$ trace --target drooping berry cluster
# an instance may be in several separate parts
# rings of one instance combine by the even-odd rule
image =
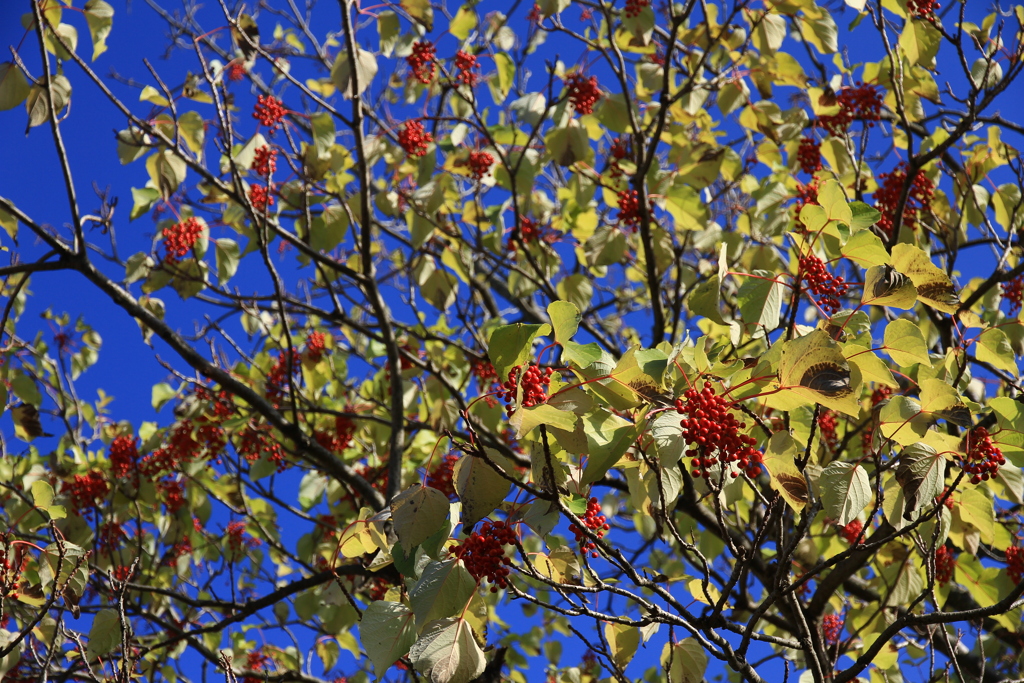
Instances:
[[[541,235],[542,230],[540,225],[535,221],[525,216],[520,215],[519,226],[511,231],[507,243],[507,249],[511,252],[517,252],[517,243],[516,236],[525,245],[538,241]]]
[[[846,525],[841,527],[840,527],[838,532],[841,537],[849,543],[852,544],[856,543],[863,531],[863,523],[859,520],[854,519]]]
[[[592,533],[599,538],[603,538],[604,534],[611,529],[606,517],[602,512],[602,507],[596,497],[590,497],[586,511],[581,520]],[[599,557],[596,544],[588,538],[577,524],[571,523],[569,528],[584,553],[590,553],[592,558]]]
[[[821,412],[818,419],[817,424],[820,431],[821,441],[829,451],[834,452],[838,443],[837,429],[838,423],[836,415],[833,411],[826,409]]]
[[[426,41],[418,41],[412,44],[412,52],[406,59],[414,77],[423,84],[428,84],[433,80],[436,73],[436,49],[432,42]]]
[[[180,481],[173,479],[164,479],[157,482],[157,490],[158,498],[162,499],[168,513],[173,515],[185,505],[186,501],[184,496],[185,490],[183,485]]]
[[[892,172],[879,174],[880,187],[874,194],[875,207],[882,215],[877,224],[884,235],[890,236],[895,225],[896,213],[900,197],[907,179],[907,165],[902,161]],[[913,180],[903,211],[903,224],[913,231],[917,224],[919,213],[930,206],[934,190],[934,184],[926,177],[922,171],[918,171]]]
[[[481,388],[498,382],[499,380],[497,373],[492,363],[485,359],[472,358],[470,362],[471,369],[471,373],[477,380],[478,384]]]
[[[268,127],[271,133],[279,127],[288,110],[283,106],[283,102],[271,95],[259,95],[253,113],[253,117],[258,120],[261,124]]]
[[[934,19],[935,12],[940,8],[940,4],[934,0],[907,0],[907,8],[908,12],[912,17]]]
[[[1014,545],[1006,548],[1007,574],[1013,583],[1017,584],[1024,580],[1024,547]]]
[[[88,516],[97,511],[110,490],[109,484],[104,477],[103,473],[97,470],[93,470],[83,475],[75,475],[72,482],[64,482],[61,491],[69,496],[72,510],[80,516]]]
[[[242,80],[246,74],[245,66],[238,59],[227,64],[226,75],[229,81],[237,82]]]
[[[628,139],[616,138],[611,145],[609,152],[609,171],[612,177],[620,177],[624,172],[621,166],[621,161],[625,159],[629,156],[629,144]]]
[[[478,83],[479,75],[475,71],[478,67],[478,61],[476,55],[460,50],[455,55],[456,82],[473,87]]]
[[[955,566],[955,558],[951,550],[947,546],[943,545],[936,549],[934,557],[935,567],[935,580],[938,584],[943,585],[947,584],[953,577]]]
[[[250,186],[248,198],[255,211],[261,213],[266,211],[269,206],[273,206],[275,202],[274,196],[269,191],[267,187],[262,185],[255,184]]]
[[[753,437],[739,432],[747,425],[738,421],[733,413],[731,403],[723,396],[716,394],[712,382],[706,381],[701,392],[693,388],[686,391],[683,399],[677,399],[675,405],[677,412],[685,416],[681,421],[683,439],[690,446],[691,470],[693,477],[710,478],[710,469],[718,463],[725,469],[734,464],[749,476],[754,478],[759,472],[763,456],[755,447],[756,441]],[[733,470],[730,476],[739,477],[739,471]]]
[[[855,120],[865,121],[869,127],[873,126],[875,121],[879,121],[883,100],[881,94],[875,86],[859,82],[853,87],[844,87],[836,94],[836,102],[839,107],[839,113],[832,115],[819,117],[816,124],[832,135],[841,137],[848,129],[850,124]]]
[[[393,584],[387,579],[382,577],[375,577],[363,585],[367,591],[367,598],[370,602],[382,600],[386,597],[388,591]]]
[[[255,150],[253,164],[252,168],[255,173],[262,177],[268,177],[276,171],[276,164],[277,150],[267,145],[263,145]]]
[[[817,203],[817,195],[822,180],[815,175],[807,184],[797,182],[797,191],[796,200],[794,206],[794,213],[796,217],[799,217],[800,212],[805,205]],[[797,228],[803,230],[803,224],[798,221]]]
[[[650,0],[627,0],[623,12],[624,16],[628,18],[633,18],[639,16],[643,9],[644,9],[650,5]]]
[[[638,192],[635,190],[626,190],[618,193],[618,201],[619,211],[618,220],[619,224],[628,228],[633,232],[637,231],[641,218],[639,208],[639,203]]]
[[[279,439],[275,438],[269,425],[250,422],[239,432],[235,445],[236,450],[247,462],[254,462],[265,456],[269,461],[274,463],[278,472],[282,472],[287,469],[288,463]]]
[[[293,379],[300,367],[299,353],[294,348],[281,351],[266,377],[265,384],[265,397],[272,402],[278,408],[287,395]]]
[[[306,357],[311,361],[315,363],[321,359],[326,349],[325,342],[325,335],[317,331],[309,333],[306,339],[305,348]]]
[[[123,526],[115,521],[110,521],[100,525],[96,535],[96,543],[100,551],[108,554],[113,552],[120,548],[122,543],[127,537],[127,533],[124,531]]]
[[[481,151],[472,151],[469,156],[468,163],[473,178],[479,181],[490,173],[490,170],[494,162],[494,158],[491,154]]]
[[[849,286],[842,276],[834,276],[828,272],[820,259],[811,253],[799,259],[800,279],[814,296],[817,304],[825,313],[831,315],[839,311],[841,306],[839,299],[847,293]]]
[[[271,657],[257,650],[247,654],[246,665],[247,670],[254,672],[264,671],[268,663],[272,661]],[[261,683],[265,680],[265,676],[253,675],[248,675],[241,679],[241,683]]]
[[[550,384],[550,379],[553,372],[552,368],[542,368],[532,363],[523,371],[522,366],[515,366],[509,371],[507,381],[502,384],[502,390],[499,395],[507,403],[506,410],[509,415],[515,412],[516,407],[532,407],[544,403],[547,399],[547,388]],[[522,397],[516,406],[517,385],[521,383],[522,389]]]
[[[578,113],[586,115],[593,113],[593,107],[602,96],[596,76],[585,77],[582,73],[575,72],[566,79],[566,87],[568,91],[568,99]]]
[[[822,624],[822,629],[825,643],[830,646],[834,645],[838,642],[844,626],[844,619],[841,615],[833,614],[828,614],[823,617]]]
[[[418,157],[424,156],[427,152],[429,143],[433,142],[433,137],[431,133],[426,131],[422,123],[417,120],[410,120],[404,123],[402,130],[398,133],[398,143],[406,152],[409,156]]]
[[[136,472],[139,459],[138,445],[139,439],[129,436],[119,436],[114,439],[110,446],[109,455],[111,466],[111,475],[116,479],[123,479]]]
[[[800,142],[797,154],[797,160],[800,167],[803,172],[811,175],[822,168],[822,160],[820,148],[820,143],[813,137],[803,137]]]
[[[960,457],[962,470],[971,476],[970,480],[974,485],[987,480],[996,475],[1000,466],[1004,465],[1006,461],[1000,449],[993,444],[990,434],[985,427],[977,426],[967,433],[961,445],[966,454]]]
[[[457,558],[461,559],[469,573],[479,582],[485,579],[492,584],[490,592],[496,592],[500,588],[504,588],[508,585],[507,578],[510,573],[508,566],[512,562],[505,554],[504,546],[514,544],[515,532],[506,521],[491,522],[486,520],[482,525],[479,532],[475,531],[462,543],[452,547],[451,551]]]
[[[165,263],[176,264],[191,251],[195,243],[202,234],[203,227],[195,217],[190,217],[162,230],[163,241],[166,252]]]
[[[452,453],[446,455],[440,464],[428,472],[426,479],[426,486],[439,490],[443,493],[451,500],[458,498],[454,488],[453,473],[454,467],[459,458],[456,454]]]
[[[1024,274],[1001,284],[1002,295],[1002,299],[1008,302],[1009,306],[1009,314],[1013,316],[1022,309],[1022,299],[1024,299]]]
[[[253,537],[246,533],[246,523],[242,521],[231,521],[227,526],[225,530],[228,547],[232,550],[236,551],[241,551],[243,547],[253,548],[261,545],[261,540]]]

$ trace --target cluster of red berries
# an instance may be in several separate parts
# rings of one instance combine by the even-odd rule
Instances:
[[[912,17],[933,19],[936,10],[940,9],[940,4],[934,0],[907,0],[907,8],[908,12]]]
[[[439,490],[443,493],[451,500],[458,498],[454,488],[453,473],[454,467],[459,458],[456,454],[452,453],[445,456],[441,463],[436,467],[428,472],[426,479],[426,486]]]
[[[510,416],[517,407],[513,405],[516,399],[517,387],[520,381],[521,374],[522,398],[518,403],[518,407],[532,407],[544,403],[547,399],[546,393],[553,372],[552,368],[542,368],[532,363],[523,371],[522,366],[515,366],[509,371],[507,381],[502,384],[502,390],[498,395],[507,403],[506,411]]]
[[[462,50],[458,50],[455,56],[456,81],[473,88],[477,83],[479,79],[479,75],[474,70],[478,68],[478,61],[476,56]]]
[[[246,534],[246,524],[242,521],[232,521],[227,526],[225,530],[228,546],[232,550],[239,551],[244,547],[253,548],[261,545],[261,541]]]
[[[650,0],[627,0],[623,12],[624,16],[628,18],[633,18],[639,16],[643,9],[644,9],[650,5]]]
[[[491,593],[507,586],[507,578],[510,573],[508,566],[512,562],[504,553],[504,546],[514,544],[515,532],[506,521],[491,522],[486,520],[482,525],[479,532],[475,531],[462,543],[452,547],[451,551],[457,558],[461,559],[469,573],[479,582],[485,578],[492,584]]]
[[[165,566],[172,566],[178,558],[186,555],[190,555],[193,551],[193,547],[189,536],[184,536],[181,540],[173,544],[169,551],[165,555],[162,562]]]
[[[167,444],[159,448],[143,458],[140,463],[140,472],[144,475],[155,478],[196,460],[217,455],[225,447],[224,429],[216,423],[204,422],[198,426],[191,420],[183,420],[168,432]]]
[[[470,362],[471,370],[471,374],[477,378],[479,386],[489,385],[498,382],[498,375],[492,363],[485,359],[472,358]]]
[[[822,261],[811,253],[799,259],[800,280],[806,284],[809,291],[816,297],[816,301],[819,307],[828,314],[831,315],[839,311],[841,306],[839,299],[847,293],[849,286],[842,276],[834,276],[827,271]]]
[[[275,202],[274,196],[269,192],[267,187],[255,184],[250,187],[248,195],[249,200],[252,205],[254,210],[261,213],[266,211],[269,206],[273,206]]]
[[[406,59],[414,77],[423,84],[428,84],[434,79],[436,72],[436,49],[432,42],[426,41],[418,41],[412,44],[412,52]]]
[[[817,422],[822,441],[829,450],[834,452],[838,444],[837,427],[838,423],[836,415],[833,411],[827,409],[821,412]]]
[[[1006,461],[1000,449],[994,445],[990,435],[985,427],[978,426],[969,431],[962,442],[961,447],[966,453],[961,459],[961,467],[965,473],[971,475],[970,481],[974,485],[987,480],[996,475],[1000,466],[1004,465]]]
[[[881,185],[874,195],[875,207],[882,215],[877,224],[885,236],[890,236],[895,225],[896,211],[901,193],[907,180],[907,162],[901,162],[892,172],[878,174]],[[916,228],[919,213],[930,206],[934,190],[934,184],[926,177],[922,171],[918,171],[913,180],[903,211],[903,222],[911,231]]]
[[[516,236],[525,245],[539,240],[542,232],[541,226],[535,221],[525,216],[520,216],[520,225],[510,233],[507,243],[507,249],[511,252],[517,252]]]
[[[1001,284],[1002,296],[1003,300],[1009,302],[1009,312],[1011,316],[1020,311],[1022,307],[1022,299],[1024,299],[1024,276],[1018,276],[1006,282]]]
[[[381,465],[376,467],[372,466],[367,463],[361,465],[356,469],[356,473],[369,483],[375,489],[382,492],[386,490],[390,477],[388,464],[385,460]]]
[[[251,422],[238,434],[235,447],[239,455],[249,462],[255,462],[264,454],[269,461],[274,463],[279,473],[287,469],[288,464],[282,447],[279,440],[274,437],[270,425],[265,424],[255,425]]]
[[[265,397],[273,403],[275,407],[279,407],[286,395],[292,379],[300,366],[299,354],[293,348],[282,351],[267,374],[265,382]]]
[[[189,253],[202,233],[203,227],[195,217],[190,217],[162,230],[164,246],[166,250],[165,263],[172,264],[178,263],[180,259]]]
[[[820,148],[820,143],[813,137],[803,137],[800,142],[797,154],[797,160],[801,170],[805,173],[812,174],[822,168],[822,160]]]
[[[261,124],[268,127],[271,133],[279,127],[288,110],[284,108],[283,102],[271,95],[259,95],[253,113],[253,117],[258,120]]]
[[[840,110],[836,115],[818,117],[817,125],[833,135],[838,136],[845,134],[851,122],[855,120],[865,121],[870,128],[879,120],[883,101],[882,96],[875,86],[859,82],[853,87],[844,87],[837,93],[836,100]]]
[[[333,450],[340,452],[345,450],[351,445],[356,428],[355,422],[351,419],[343,415],[335,416],[335,438],[333,446]]]
[[[943,545],[936,549],[934,556],[935,568],[935,581],[941,585],[945,585],[952,579],[955,567],[955,559],[952,552],[947,546]]]
[[[587,78],[578,72],[574,72],[565,81],[568,92],[568,99],[578,113],[583,114],[592,114],[594,106],[602,96],[596,75]]]
[[[815,175],[807,184],[797,182],[797,194],[794,209],[795,215],[799,217],[800,212],[805,205],[817,203],[817,194],[822,180]],[[802,229],[802,223],[797,226]]]
[[[89,516],[93,511],[98,511],[101,503],[110,491],[110,487],[103,474],[97,470],[93,470],[83,475],[75,475],[72,482],[64,482],[61,491],[69,496],[72,508],[76,514]]]
[[[1024,580],[1024,547],[1016,546],[1011,546],[1006,549],[1007,573],[1012,582],[1017,584]]]
[[[724,468],[733,463],[750,477],[757,477],[763,457],[755,447],[757,441],[752,437],[739,432],[746,427],[746,423],[738,422],[732,412],[731,402],[716,393],[711,382],[706,380],[702,391],[692,388],[686,391],[683,399],[676,399],[675,404],[677,412],[686,416],[681,421],[683,439],[690,446],[691,470],[694,477],[710,478],[710,468],[719,463]],[[731,477],[739,477],[739,471],[731,471]]]
[[[391,582],[384,578],[380,577],[375,577],[363,585],[367,591],[367,597],[370,602],[384,600],[388,591],[392,586]]]
[[[629,156],[629,145],[628,141],[621,138],[616,138],[611,145],[609,152],[609,171],[612,177],[620,177],[624,172],[620,164],[621,161]]]
[[[830,646],[834,645],[838,642],[844,626],[844,620],[841,615],[831,614],[823,616],[822,627],[824,638],[826,645]]]
[[[256,174],[262,177],[268,177],[276,171],[276,164],[277,150],[267,145],[263,145],[255,150],[253,163],[252,167]]]
[[[97,531],[96,538],[96,543],[101,552],[108,553],[112,553],[121,547],[122,542],[127,538],[127,534],[124,530],[121,524],[114,521],[109,521],[101,525]]]
[[[326,349],[325,342],[325,335],[321,332],[315,331],[309,333],[306,338],[305,347],[306,358],[315,363],[320,361]]]
[[[398,143],[406,152],[409,156],[418,157],[424,156],[427,152],[429,143],[433,142],[433,137],[431,133],[426,131],[422,123],[417,120],[410,120],[404,123],[402,130],[398,132]]]
[[[863,523],[859,520],[854,519],[845,526],[839,528],[839,535],[850,544],[855,544],[860,537],[863,531]]]
[[[603,538],[604,534],[611,529],[603,512],[597,497],[591,497],[588,502],[587,509],[581,520],[587,528],[598,538]],[[577,524],[571,523],[569,528],[584,553],[590,553],[592,558],[598,558],[599,554],[595,543],[587,537]]]
[[[237,82],[242,80],[246,76],[246,71],[244,65],[240,61],[236,60],[229,63],[226,69],[226,75],[229,81]]]
[[[173,515],[185,505],[186,501],[184,495],[184,487],[182,483],[173,479],[164,479],[157,482],[157,492],[162,499],[168,513]]]
[[[109,451],[109,458],[111,465],[111,474],[116,479],[124,479],[130,474],[136,472],[139,459],[139,439],[129,436],[117,436],[111,444]]]
[[[247,654],[246,667],[248,671],[257,672],[265,670],[267,664],[272,661],[271,657],[257,650]],[[265,676],[250,675],[242,678],[241,683],[261,683],[265,680]]]
[[[629,228],[633,232],[637,231],[641,218],[639,208],[639,196],[637,190],[627,190],[618,192],[618,199],[619,213],[618,220],[619,224]]]
[[[481,151],[474,151],[469,154],[468,164],[473,178],[479,181],[490,173],[490,170],[494,162],[494,157],[489,153]]]

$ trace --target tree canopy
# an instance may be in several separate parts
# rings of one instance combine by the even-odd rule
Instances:
[[[23,33],[0,68],[0,146],[25,132],[55,158],[44,204],[0,187],[3,236],[0,404],[4,410],[0,467],[0,680],[28,681],[428,681],[432,683],[763,680],[998,683],[1024,679],[1024,415],[1018,362],[1024,354],[1020,102],[1024,49],[1024,7],[927,0],[625,0],[542,0],[537,3],[267,0],[258,3],[151,0],[116,9],[110,0],[21,0]],[[149,406],[121,405],[109,393],[79,391],[100,356],[112,309],[163,367]],[[149,53],[107,64],[109,46],[155,12],[165,31]],[[114,186],[74,150],[84,141],[135,181]],[[33,298],[33,283],[60,282],[67,300]]]

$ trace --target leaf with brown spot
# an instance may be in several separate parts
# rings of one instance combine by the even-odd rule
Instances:
[[[38,409],[32,404],[27,403],[13,407],[11,411],[15,424],[16,435],[21,439],[25,441],[30,441],[40,436],[47,437],[54,435],[45,432],[42,427],[40,422]]]
[[[845,395],[851,392],[850,385],[850,372],[848,368],[844,368],[835,363],[818,363],[808,368],[801,377],[800,385],[830,397],[837,397]]]

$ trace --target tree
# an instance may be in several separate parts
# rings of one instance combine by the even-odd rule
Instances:
[[[170,30],[172,63],[101,76],[106,43],[148,9],[125,15],[105,1],[24,0],[26,36],[0,68],[4,137],[20,133],[22,103],[32,138],[56,152],[62,189],[42,216],[23,210],[20,197],[0,198],[0,224],[6,230],[1,385],[11,422],[3,440],[0,671],[6,681],[238,681],[401,680],[452,683],[536,680],[542,650],[550,681],[698,680],[726,672],[731,680],[1007,681],[1022,678],[1024,415],[1019,377],[1024,167],[1014,146],[1024,128],[1007,117],[1024,63],[1024,5],[974,16],[979,7],[931,0],[621,3],[560,0],[456,7],[414,0],[372,6],[263,1],[252,15],[236,3],[175,13],[149,2]],[[29,283],[51,278],[117,307],[167,368],[149,411],[87,400],[76,388],[101,351],[100,332],[66,314],[31,298]],[[104,99],[112,113],[90,131],[98,155],[116,153],[134,179],[129,217],[113,209],[129,187],[98,193],[101,208],[87,215],[83,182],[107,183],[67,150],[84,90]]]

